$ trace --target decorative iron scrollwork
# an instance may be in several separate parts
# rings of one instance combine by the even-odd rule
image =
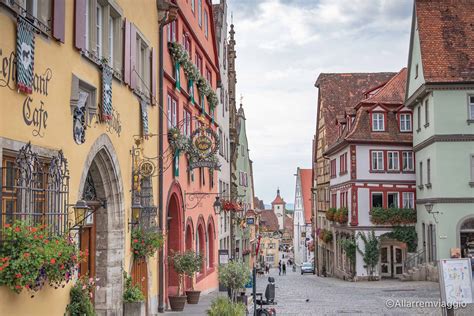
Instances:
[[[85,181],[83,194],[82,199],[83,199],[87,201],[94,201],[98,200],[96,190],[92,176],[90,172],[88,172],[87,176]]]

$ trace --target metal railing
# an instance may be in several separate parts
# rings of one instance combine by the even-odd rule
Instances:
[[[417,265],[425,263],[426,259],[425,261],[426,250],[424,249],[420,249],[420,250],[413,254],[408,257],[407,258],[404,263],[405,271],[407,271],[412,268],[417,266]]]

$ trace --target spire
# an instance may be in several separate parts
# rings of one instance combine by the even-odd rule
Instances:
[[[280,195],[280,191],[279,186],[277,190],[277,195],[273,202],[272,201],[272,205],[277,204],[286,204],[283,199],[282,199]]]
[[[277,191],[277,196],[280,196],[280,190],[278,186]]]

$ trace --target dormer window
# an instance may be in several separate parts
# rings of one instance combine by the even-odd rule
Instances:
[[[383,113],[372,113],[372,130],[375,131],[384,131],[385,129],[385,114]]]
[[[403,132],[411,132],[412,130],[412,115],[409,113],[402,113],[404,114],[400,114],[400,131]]]

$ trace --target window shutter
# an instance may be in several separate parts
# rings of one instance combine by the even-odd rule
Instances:
[[[62,43],[64,43],[65,37],[65,0],[54,0],[53,15],[53,37],[58,40]]]
[[[151,103],[152,105],[156,105],[156,100],[157,94],[156,95],[157,76],[157,60],[156,51],[153,47],[151,50]]]
[[[135,89],[137,85],[137,72],[136,65],[137,55],[136,34],[136,28],[135,26],[132,22],[130,25],[130,79],[130,87],[131,89]]]
[[[85,18],[86,14],[86,0],[75,0],[75,47],[80,50],[85,50],[86,46],[86,37],[85,39],[86,33],[86,24],[87,22]],[[56,8],[56,2],[55,4],[55,10]],[[64,20],[64,14],[63,17]],[[64,21],[63,24],[64,26]]]
[[[125,28],[124,37],[124,50],[123,63],[124,75],[123,79],[125,84],[130,84],[130,22],[126,19],[125,18],[124,25],[124,30]]]

